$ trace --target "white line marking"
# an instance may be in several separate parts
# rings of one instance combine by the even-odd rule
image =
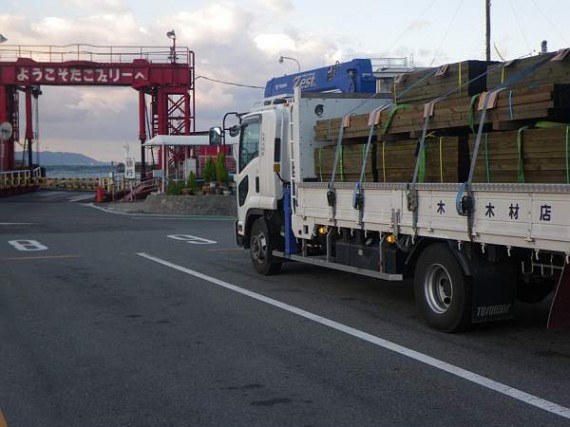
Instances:
[[[137,212],[123,212],[102,206],[98,206],[93,203],[83,203],[82,206],[90,207],[107,213],[126,216],[130,217],[132,219],[145,219],[150,220],[154,219],[165,220],[189,220],[193,219],[218,221],[235,220],[235,218],[231,216],[213,215],[208,215],[172,214],[153,214]]]
[[[83,200],[94,199],[96,195],[92,194],[83,194],[85,195],[81,195],[73,197],[68,199],[69,202],[73,203],[78,202]]]
[[[370,343],[394,352],[484,387],[564,418],[570,419],[570,409],[555,403],[527,393],[491,379],[424,354],[367,333],[273,299],[239,287],[196,271],[169,262],[145,253],[137,253],[137,255],[168,267],[249,297],[259,301],[282,309],[302,317]]]
[[[0,223],[0,225],[39,225],[36,223]]]

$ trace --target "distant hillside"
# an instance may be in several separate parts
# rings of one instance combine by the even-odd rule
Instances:
[[[62,152],[41,151],[39,154],[39,162],[41,166],[66,165],[103,165],[108,163],[100,162],[87,156],[78,153]],[[22,158],[22,153],[16,153],[16,159],[18,160]],[[34,153],[34,161],[36,161],[36,153]]]

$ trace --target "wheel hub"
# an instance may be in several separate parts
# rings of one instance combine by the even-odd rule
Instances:
[[[267,249],[267,245],[265,237],[263,234],[259,234],[252,237],[251,244],[251,253],[253,259],[259,262],[263,262],[266,258]]]
[[[449,273],[442,265],[434,264],[429,268],[424,281],[424,289],[427,301],[432,311],[438,314],[442,314],[446,313],[452,304],[453,296],[453,284]]]

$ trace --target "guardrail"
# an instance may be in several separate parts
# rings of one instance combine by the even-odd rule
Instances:
[[[137,199],[144,198],[149,193],[159,189],[161,180],[157,178],[152,179],[142,182],[139,180],[128,180],[123,177],[118,178],[112,177],[64,178],[58,178],[42,177],[40,167],[32,170],[18,170],[4,171],[0,172],[0,196],[8,196],[37,190],[39,189],[85,191],[96,192],[100,186],[104,193],[109,200],[114,200],[133,201]]]
[[[99,178],[52,178],[44,177],[39,180],[39,184],[41,189],[72,190],[80,190],[95,191],[99,185],[100,181]]]
[[[45,177],[38,180],[41,189],[64,190],[75,190],[96,191],[100,185],[106,192],[110,193],[129,190],[131,186],[136,185],[139,181],[127,180],[123,178],[116,179],[109,177],[67,178],[55,178]]]
[[[143,59],[155,63],[173,63],[194,65],[194,53],[186,47],[162,46],[102,46],[86,44],[74,44],[57,46],[51,45],[11,45],[3,44],[0,50],[0,62],[11,62],[22,58],[26,58],[41,62],[91,61],[110,63],[130,63],[137,59]]]
[[[32,170],[18,170],[4,171],[0,172],[0,191],[19,190],[30,190],[40,186],[41,172],[40,167]]]

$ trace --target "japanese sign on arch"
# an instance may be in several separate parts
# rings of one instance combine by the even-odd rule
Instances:
[[[63,64],[54,67],[50,65],[24,66],[17,67],[16,72],[16,79],[18,83],[39,84],[54,84],[58,85],[67,84],[106,85],[113,84],[129,86],[136,86],[136,82],[144,82],[148,81],[148,70],[142,69],[137,70],[132,67],[120,66],[123,64],[107,64],[109,65],[98,64],[95,66],[68,66]]]

